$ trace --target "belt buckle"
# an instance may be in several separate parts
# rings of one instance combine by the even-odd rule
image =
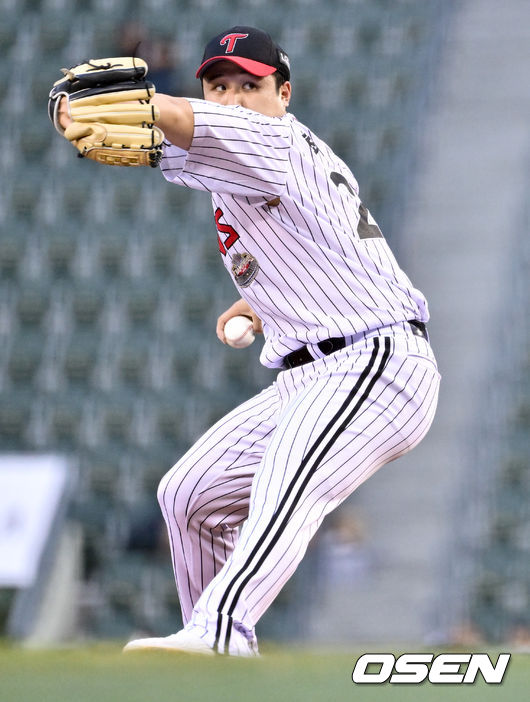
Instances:
[[[287,369],[291,369],[297,366],[292,362],[292,353],[291,353],[284,357],[283,362],[283,366]]]
[[[413,334],[424,339],[428,341],[428,335],[425,323],[418,320],[409,320],[408,322],[410,326],[411,330]]]

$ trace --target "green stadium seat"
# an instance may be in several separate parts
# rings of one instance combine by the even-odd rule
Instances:
[[[79,442],[79,433],[81,424],[82,410],[79,402],[67,395],[64,396],[59,396],[50,403],[50,415],[51,413],[50,428],[51,438],[56,449],[65,449],[72,452]]]
[[[27,282],[19,291],[16,303],[16,308],[17,322],[22,329],[30,329],[35,330],[42,327],[47,312],[49,307],[49,288],[42,284],[34,284]]]
[[[183,301],[182,310],[185,319],[184,323],[188,326],[192,326],[203,323],[210,318],[212,309],[212,300],[211,291],[206,288],[201,288],[194,290],[190,290]]]
[[[184,187],[176,186],[168,183],[163,185],[163,200],[162,207],[167,218],[173,220],[174,218],[181,219],[188,211],[189,205],[193,195],[192,191]]]
[[[159,435],[162,440],[172,443],[176,445],[185,438],[185,432],[183,426],[183,412],[177,395],[172,402],[167,402],[161,403],[158,409],[157,424]]]
[[[33,109],[31,116],[35,123],[44,129],[45,125],[52,127],[48,117],[47,106],[49,93],[53,83],[63,77],[60,68],[64,65],[59,56],[52,56],[52,59],[42,59],[36,67],[28,80],[28,108],[30,104]],[[52,136],[52,132],[48,132],[48,138]]]
[[[18,219],[28,221],[38,217],[37,207],[40,190],[40,185],[38,177],[33,173],[14,181],[11,186],[11,214]]]
[[[63,365],[63,371],[64,377],[69,386],[72,390],[80,386],[90,386],[96,362],[99,339],[90,333],[79,334],[78,332],[74,331],[72,338],[66,350]]]
[[[117,278],[121,275],[124,263],[126,248],[126,240],[114,231],[105,234],[99,237],[99,265],[101,273],[108,278],[112,279]]]
[[[176,246],[175,239],[169,234],[161,233],[163,234],[155,234],[151,237],[150,241],[149,262],[152,272],[155,277],[164,279],[175,275],[175,268]]]
[[[117,456],[101,448],[98,452],[91,451],[91,463],[89,469],[88,487],[91,495],[95,498],[101,499],[109,504],[114,503],[119,497],[118,474],[118,468],[116,464]]]
[[[134,341],[134,337],[130,343],[124,343],[118,353],[119,358],[118,362],[119,378],[121,383],[126,386],[139,388],[145,385],[148,357],[148,350]]]
[[[69,278],[72,272],[72,264],[74,259],[76,248],[76,243],[71,233],[63,230],[59,231],[49,232],[46,237],[47,245],[46,256],[50,272],[53,278],[58,279]]]
[[[8,225],[0,236],[0,279],[4,281],[8,279],[16,279],[20,272],[21,266],[25,251],[25,240],[18,235],[17,232],[13,232]]]
[[[96,287],[93,280],[82,285],[78,284],[74,287],[71,294],[72,304],[72,317],[74,325],[81,331],[88,329],[92,329],[100,322],[102,312],[104,305],[104,291],[100,287]]]
[[[19,154],[29,163],[43,159],[49,147],[51,135],[53,136],[51,130],[51,123],[43,113],[41,119],[32,114],[24,119],[21,125],[19,148]]]
[[[59,56],[64,50],[68,44],[70,36],[73,18],[67,10],[66,6],[58,12],[46,15],[40,27],[39,38],[40,51],[45,55],[55,55]]]
[[[6,11],[3,15],[0,24],[0,56],[5,57],[13,46],[17,37],[17,19],[15,15],[9,16]]]
[[[8,376],[13,385],[15,392],[19,392],[22,386],[30,386],[34,384],[42,357],[42,341],[39,335],[24,334],[16,336],[10,350],[10,354],[8,364]]]
[[[4,393],[0,394],[0,443],[4,450],[28,450],[28,446],[26,436],[27,428],[29,423],[32,397],[26,393],[18,392],[15,394],[11,393]]]
[[[126,299],[127,313],[129,322],[133,328],[139,329],[153,328],[158,305],[158,298],[159,296],[157,286],[150,280],[143,279],[122,289]]]
[[[102,438],[107,441],[110,445],[127,445],[130,439],[130,430],[133,417],[131,398],[126,396],[122,397],[114,393],[102,407],[104,436]]]

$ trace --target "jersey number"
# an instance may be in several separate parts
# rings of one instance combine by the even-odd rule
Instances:
[[[223,224],[219,221],[223,215],[222,209],[217,208],[215,212],[215,220],[218,233],[218,239],[219,249],[222,255],[226,257],[227,250],[233,246],[235,242],[239,239],[239,235],[231,225]],[[227,235],[222,241],[221,234]]]
[[[360,239],[379,238],[383,237],[382,233],[378,225],[365,206],[360,202],[359,209],[359,221],[357,231]],[[337,172],[332,172],[330,175],[331,180],[337,188],[343,184],[354,197],[356,194],[350,184],[344,176]]]

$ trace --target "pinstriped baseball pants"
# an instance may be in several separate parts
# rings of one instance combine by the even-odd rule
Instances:
[[[375,336],[306,365],[280,372],[273,384],[217,422],[162,479],[157,495],[167,525],[177,586],[185,624],[221,653],[244,655],[257,645],[253,628],[297,567],[322,520],[380,467],[410,450],[424,437],[434,417],[440,379],[429,343],[404,331],[395,336]]]

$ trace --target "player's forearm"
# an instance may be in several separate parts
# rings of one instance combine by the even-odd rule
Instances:
[[[194,113],[188,100],[184,98],[180,98],[156,93],[152,99],[151,102],[159,108],[160,116],[155,123],[164,133],[167,139],[174,145],[186,150],[190,148],[193,136],[194,126]]]
[[[156,121],[156,125],[161,129],[168,140],[173,144],[188,151],[192,141],[194,128],[194,115],[189,101],[184,98],[179,98],[170,96],[163,94],[155,94],[151,100],[159,109],[160,113],[160,117]],[[65,130],[72,121],[69,114],[67,99],[62,98],[60,103],[59,114],[59,122],[62,128]]]

